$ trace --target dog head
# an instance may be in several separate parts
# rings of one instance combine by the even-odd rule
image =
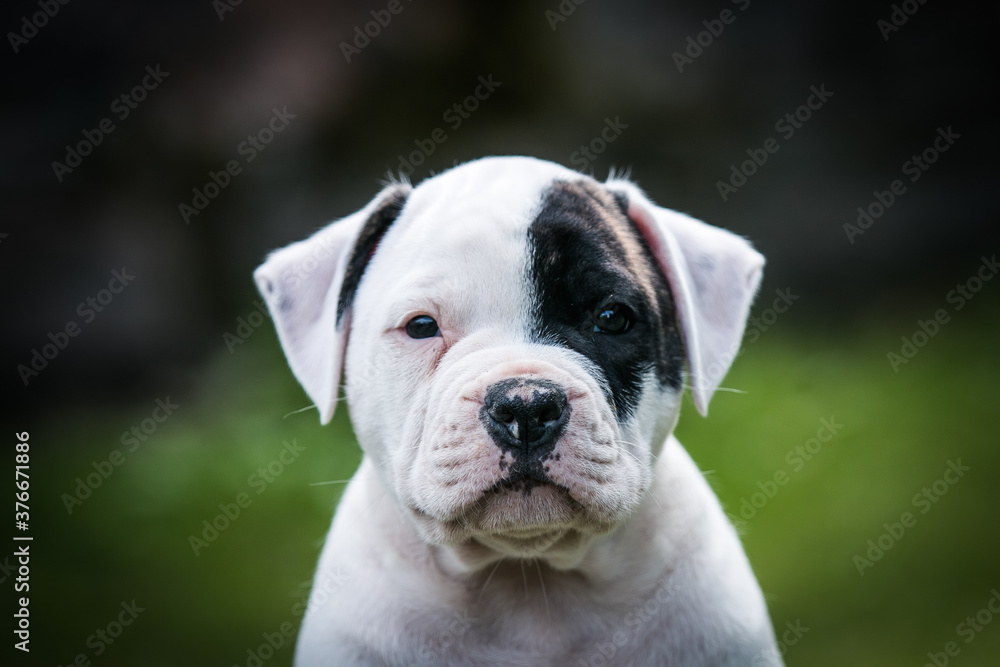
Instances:
[[[270,256],[254,275],[268,304],[292,370],[318,408],[324,424],[334,412],[342,366],[351,418],[361,446],[374,459],[384,483],[429,543],[455,545],[473,542],[510,557],[537,557],[574,552],[581,542],[615,529],[637,509],[651,483],[651,463],[676,423],[685,376],[702,415],[739,347],[749,307],[760,280],[764,259],[739,236],[652,204],[634,184],[613,177],[603,184],[560,166],[531,158],[501,157],[466,163],[411,188],[402,184],[389,185],[364,209]]]

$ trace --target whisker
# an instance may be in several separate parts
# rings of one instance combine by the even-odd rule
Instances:
[[[318,486],[325,485],[340,484],[347,483],[351,481],[351,479],[345,479],[343,480],[338,480],[326,481],[310,483],[309,486]]]
[[[546,609],[547,616],[551,622],[551,617],[549,605],[547,600],[547,596],[543,578],[542,573],[538,559],[533,559],[536,566],[537,571],[538,571],[542,594]]]
[[[297,410],[294,410],[284,415],[281,419],[286,419],[290,416],[308,411],[309,410],[316,409],[317,406],[314,404],[312,404]]]
[[[488,576],[483,586],[477,599],[477,603],[480,600],[492,578],[498,569],[502,561],[503,560],[498,560],[496,564]]]
[[[527,581],[526,574],[524,566],[524,559],[520,560],[520,565],[524,584],[525,594],[525,600],[527,600],[529,596],[528,593]]]
[[[745,394],[749,391],[732,388],[725,387],[721,387],[716,388],[716,391],[722,391]],[[691,385],[684,381],[682,388],[690,391],[694,389],[692,385]]]

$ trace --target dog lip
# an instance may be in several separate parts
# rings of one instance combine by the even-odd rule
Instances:
[[[547,486],[560,489],[566,491],[563,487],[559,487],[546,478],[541,478],[530,473],[525,472],[515,474],[500,480],[487,489],[483,491],[482,496],[487,496],[494,495],[506,491],[519,491],[525,496],[530,495],[532,489],[541,486]]]
[[[506,478],[495,483],[480,494],[479,501],[507,493],[518,493],[524,498],[529,497],[535,488],[553,490],[574,508],[580,510],[584,509],[584,505],[574,498],[569,489],[548,479],[538,479],[526,476],[520,476],[514,479]]]

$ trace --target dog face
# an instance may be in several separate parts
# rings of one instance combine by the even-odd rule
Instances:
[[[652,205],[633,184],[615,179],[603,184],[553,164],[527,158],[491,158],[469,163],[433,178],[411,191],[406,185],[390,186],[362,211],[272,255],[256,274],[293,370],[317,404],[324,422],[332,415],[342,360],[346,357],[346,393],[358,441],[375,462],[384,484],[429,543],[452,545],[474,542],[506,556],[571,558],[581,544],[622,524],[638,506],[651,483],[650,463],[677,420],[686,360],[694,399],[701,412],[735,354],[764,260],[745,241],[727,232]]]

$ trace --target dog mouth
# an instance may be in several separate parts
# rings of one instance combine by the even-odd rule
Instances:
[[[477,533],[513,537],[530,537],[576,523],[585,509],[572,495],[569,489],[552,481],[539,469],[515,467],[508,476],[483,491],[473,506],[467,509],[463,522]]]
[[[540,479],[528,476],[521,476],[514,478],[506,478],[496,483],[491,487],[482,492],[481,499],[487,499],[492,496],[508,493],[520,494],[522,496],[526,497],[531,495],[533,489],[540,487],[544,487],[553,488],[565,492],[568,496],[568,489],[555,484],[547,479]]]
[[[519,493],[526,497],[530,495],[533,489],[540,487],[551,487],[563,491],[569,497],[569,490],[565,487],[555,483],[549,478],[545,466],[545,462],[550,456],[540,458],[528,459],[515,459],[511,461],[502,456],[500,462],[500,468],[509,470],[508,474],[502,479],[483,491],[480,498],[487,498],[492,495],[511,492]],[[557,459],[558,455],[552,457]]]

